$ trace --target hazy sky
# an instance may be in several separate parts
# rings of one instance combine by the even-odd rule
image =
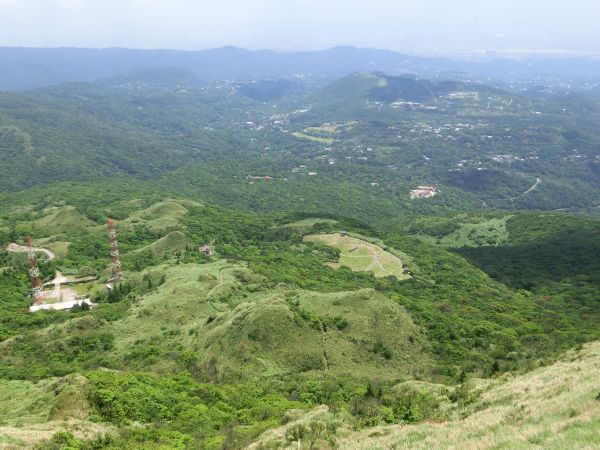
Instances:
[[[600,2],[594,0],[285,0],[0,0],[0,46],[45,46],[112,47],[200,49],[233,44],[249,48],[312,49],[343,45],[368,46],[418,52],[457,49],[518,48],[534,48],[582,50],[600,53]]]

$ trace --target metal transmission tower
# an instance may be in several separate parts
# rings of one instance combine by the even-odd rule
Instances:
[[[107,221],[109,231],[110,245],[111,248],[110,253],[112,261],[112,277],[109,282],[115,283],[119,281],[122,275],[120,256],[118,245],[116,237],[116,233],[114,221],[109,217]]]
[[[43,292],[43,288],[40,279],[40,273],[37,262],[37,258],[36,253],[33,247],[32,240],[31,236],[26,236],[27,250],[28,259],[29,263],[29,272],[31,280],[32,286],[32,296],[35,304],[43,303],[45,296]]]

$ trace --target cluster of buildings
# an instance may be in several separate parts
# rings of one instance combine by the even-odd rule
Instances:
[[[410,199],[425,198],[430,198],[435,196],[439,192],[436,187],[432,186],[423,185],[416,188],[417,189],[410,190]]]

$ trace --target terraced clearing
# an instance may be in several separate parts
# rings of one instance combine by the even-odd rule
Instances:
[[[380,246],[355,237],[348,236],[337,233],[333,234],[321,234],[309,235],[304,237],[304,242],[319,242],[339,249],[341,253],[339,261],[327,263],[331,268],[338,268],[344,265],[354,271],[371,272],[377,277],[394,276],[400,279],[405,279],[411,277],[403,272],[403,267],[402,262],[399,257],[382,249]]]
[[[331,138],[327,138],[314,136],[301,132],[296,132],[292,133],[292,135],[298,138],[302,139],[306,139],[317,142],[329,145],[333,143],[335,139]]]

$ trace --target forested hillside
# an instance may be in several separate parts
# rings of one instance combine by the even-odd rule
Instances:
[[[388,220],[396,214],[488,209],[594,210],[600,203],[597,103],[569,105],[549,94],[542,98],[520,95],[474,83],[429,80],[361,73],[327,84],[321,79],[264,80],[258,84],[221,82],[205,84],[191,74],[177,70],[140,72],[93,84],[68,84],[28,93],[0,93],[0,142],[2,177],[0,188],[6,192],[51,182],[96,180],[110,176],[145,178],[163,175],[160,182],[164,187],[247,211],[285,211],[292,203],[295,209],[310,212],[326,211]],[[420,185],[434,185],[438,195],[427,200],[411,200],[408,192]],[[251,180],[256,176],[271,176],[269,183]],[[349,203],[340,208],[340,198]]]

